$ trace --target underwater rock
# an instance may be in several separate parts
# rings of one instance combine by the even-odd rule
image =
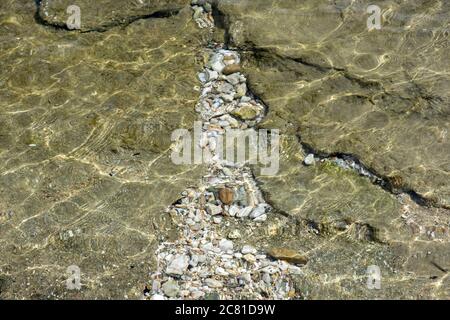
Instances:
[[[274,247],[267,250],[267,254],[273,258],[276,259],[283,260],[292,263],[297,264],[302,264],[300,265],[307,264],[308,260],[307,258],[296,251],[291,249],[286,248],[282,248]]]

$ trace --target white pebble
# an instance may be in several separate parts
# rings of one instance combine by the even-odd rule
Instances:
[[[238,218],[243,218],[249,216],[250,212],[251,213],[253,209],[253,207],[249,206],[246,207],[241,209],[236,215]]]
[[[309,154],[305,157],[304,162],[304,164],[308,166],[313,165],[315,163],[315,159],[313,154]]]
[[[211,288],[219,288],[223,287],[223,285],[220,281],[210,278],[209,278],[205,280],[205,285]]]
[[[257,250],[252,246],[248,245],[244,245],[241,251],[242,254],[256,254],[257,252]]]
[[[187,268],[189,264],[189,257],[185,255],[177,255],[170,263],[167,267],[166,269],[166,273],[172,275],[182,275]]]
[[[265,214],[262,215],[257,217],[253,219],[253,221],[258,222],[263,222],[267,220],[267,215]]]
[[[236,215],[239,211],[240,210],[239,207],[238,207],[234,205],[230,206],[228,213],[231,217],[237,216]]]
[[[253,209],[249,216],[250,218],[254,219],[258,217],[263,215],[265,213],[266,207],[265,205],[259,205],[254,209]]]
[[[225,252],[233,249],[234,246],[232,241],[224,239],[223,239],[219,242],[219,246],[221,250]]]
[[[220,276],[228,276],[229,274],[229,273],[225,271],[226,270],[221,267],[217,267],[215,270],[215,273]]]

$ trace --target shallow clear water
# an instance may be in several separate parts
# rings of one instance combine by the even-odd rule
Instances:
[[[244,235],[242,241],[263,247],[274,243],[306,253],[310,261],[295,282],[305,298],[446,298],[450,297],[449,269],[450,144],[449,139],[449,4],[444,1],[378,1],[382,11],[381,30],[367,31],[367,1],[234,1],[219,1],[216,14],[224,15],[229,44],[242,52],[244,69],[251,89],[267,106],[269,111],[261,127],[282,130],[281,169],[275,176],[256,176],[265,195],[278,213],[256,230],[232,222]],[[65,30],[67,1],[43,1],[40,16],[34,0],[7,0],[0,3],[0,254],[0,298],[141,298],[149,273],[155,270],[154,250],[161,238],[177,238],[177,229],[163,212],[187,186],[196,186],[204,171],[201,166],[176,166],[169,160],[172,130],[192,127],[197,117],[194,108],[199,95],[197,74],[205,63],[204,50],[210,40],[225,41],[219,27],[212,35],[196,26],[187,1],[119,2],[109,1],[80,1],[84,32]],[[323,162],[311,167],[303,166],[304,144],[322,156],[351,154],[379,176],[393,183],[386,190],[353,172]],[[368,290],[364,273],[369,265],[380,265],[384,279],[384,290]],[[67,266],[79,265],[82,275],[83,290],[66,290]],[[403,193],[413,191],[430,206],[422,206]]]

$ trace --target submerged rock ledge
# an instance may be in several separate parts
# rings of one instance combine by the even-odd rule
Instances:
[[[370,32],[365,29],[365,2],[315,5],[315,1],[283,2],[259,0],[253,1],[217,0],[217,7],[224,17],[229,45],[244,50],[244,72],[248,74],[250,86],[254,93],[270,106],[271,111],[260,126],[282,128],[286,133],[300,135],[303,143],[329,154],[353,154],[364,164],[383,177],[397,179],[402,190],[412,190],[427,200],[430,205],[446,208],[450,207],[450,164],[448,154],[450,147],[447,133],[450,129],[449,97],[447,89],[450,85],[444,47],[434,48],[440,40],[438,35],[444,31],[437,20],[426,19],[408,29],[403,26],[414,20],[418,10],[433,8],[433,17],[442,17],[450,11],[449,4],[433,7],[442,1],[433,1],[418,7],[412,3],[390,8],[396,13],[379,32]],[[419,58],[408,54],[419,51]]]
[[[341,1],[319,5],[317,1],[231,0],[193,2],[193,11],[189,1],[78,1],[84,16],[81,32],[66,32],[66,7],[74,2],[63,0],[41,1],[37,21],[35,1],[7,0],[0,2],[1,67],[0,90],[0,299],[110,299],[179,298],[204,299],[245,297],[291,299],[448,299],[450,295],[449,193],[449,157],[448,34],[439,18],[449,16],[450,5],[441,1],[410,1],[401,5],[388,1],[379,2],[390,13],[380,33],[365,30],[365,9],[369,2]],[[214,127],[226,125],[281,130],[280,170],[272,176],[262,175],[252,167],[213,170],[203,165],[174,165],[170,158],[172,130],[192,128],[200,113]],[[221,51],[240,57],[220,76],[231,77],[220,87],[221,99],[234,101],[237,94],[251,105],[234,106],[220,117],[198,105],[199,85],[219,76],[220,60],[204,69],[210,55]],[[80,266],[82,290],[67,290],[67,266]],[[380,267],[382,290],[367,288],[368,266]],[[412,190],[428,201],[424,207],[402,192]],[[377,177],[392,185],[391,194],[371,182]],[[204,147],[214,147],[214,140],[203,140]],[[348,171],[355,159],[362,166]],[[214,100],[207,106],[220,108],[222,104]],[[194,281],[191,292],[184,284]],[[355,155],[347,163],[343,155]],[[233,177],[225,184],[218,180]],[[211,45],[222,42],[225,47]]]

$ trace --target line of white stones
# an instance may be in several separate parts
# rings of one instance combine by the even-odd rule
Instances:
[[[255,99],[247,89],[245,76],[240,73],[240,57],[238,53],[218,45],[208,49],[209,60],[205,68],[198,76],[202,84],[200,98],[196,108],[202,120],[202,133],[198,146],[210,152],[212,156],[208,165],[208,171],[199,187],[186,190],[181,199],[167,209],[180,231],[180,236],[175,242],[162,242],[157,250],[157,271],[151,275],[152,286],[147,295],[153,299],[202,299],[206,298],[225,299],[285,299],[295,296],[290,274],[301,274],[301,268],[280,260],[272,260],[262,252],[249,245],[243,245],[238,248],[233,241],[241,237],[238,229],[230,230],[225,238],[221,234],[220,227],[227,224],[227,219],[244,219],[258,223],[265,221],[271,208],[265,201],[253,178],[251,171],[245,164],[230,163],[221,159],[217,152],[218,138],[229,130],[250,128],[263,119],[265,107]]]

